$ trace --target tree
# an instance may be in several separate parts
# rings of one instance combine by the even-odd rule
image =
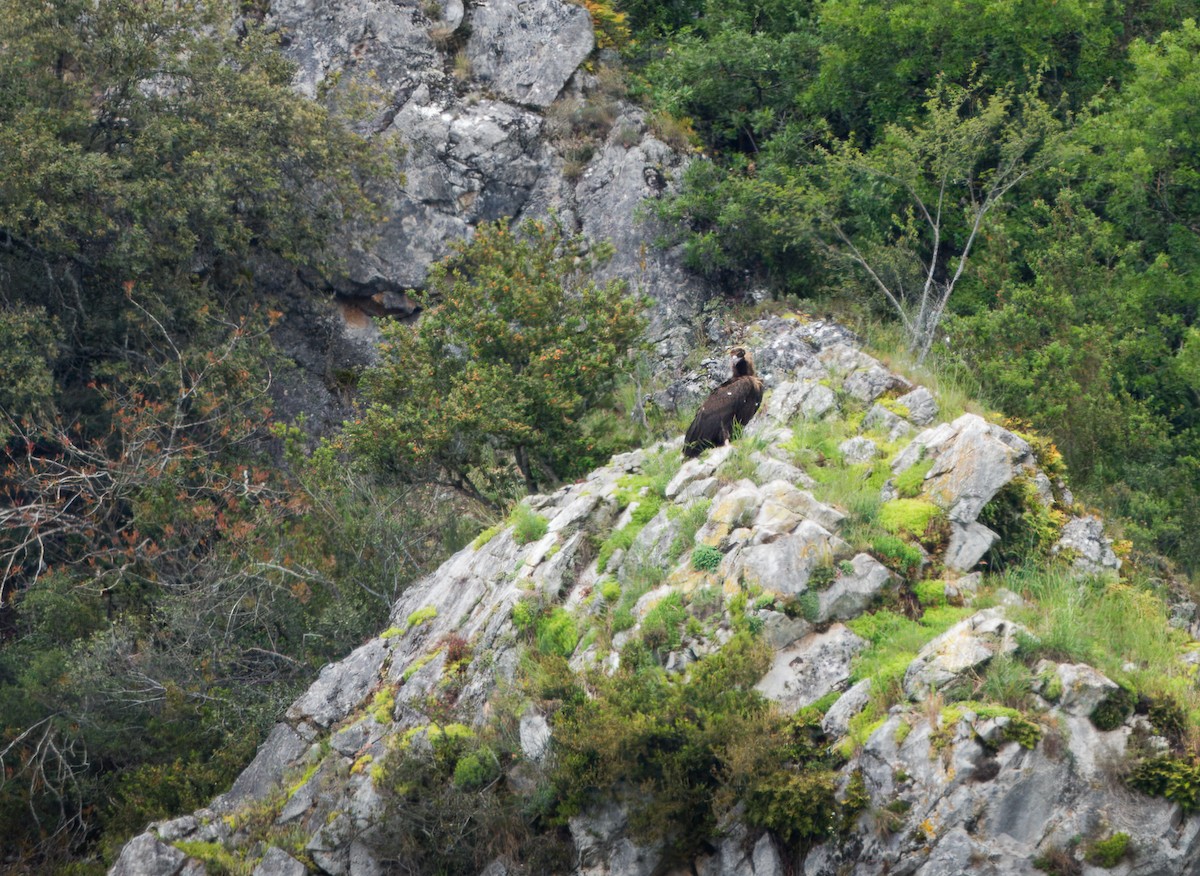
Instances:
[[[942,80],[929,93],[921,120],[911,125],[889,124],[875,147],[864,153],[852,143],[838,144],[826,152],[826,162],[810,170],[815,239],[832,257],[861,269],[901,321],[911,350],[920,362],[928,354],[948,304],[987,219],[1016,185],[1050,164],[1062,125],[1034,90],[1016,93],[1006,87],[989,96]]]
[[[486,471],[495,453],[510,454],[529,491],[547,474],[570,473],[589,449],[579,419],[613,383],[625,354],[642,330],[641,305],[615,280],[600,288],[589,278],[596,254],[588,255],[584,240],[566,236],[559,225],[529,221],[517,232],[503,221],[479,226],[470,242],[456,245],[453,254],[431,270],[425,308],[416,326],[390,320],[382,325],[381,363],[362,375],[362,413],[345,431],[353,453],[409,482],[443,482],[476,498],[495,504],[494,484],[488,484]]]

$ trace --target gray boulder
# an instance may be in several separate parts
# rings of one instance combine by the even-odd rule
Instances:
[[[845,684],[849,677],[852,657],[866,646],[866,642],[841,624],[834,624],[825,632],[812,634],[777,653],[770,669],[756,687],[764,696],[777,702],[785,711],[792,712],[811,704]]]

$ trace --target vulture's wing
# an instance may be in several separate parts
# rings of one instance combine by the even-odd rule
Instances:
[[[735,408],[733,416],[734,421],[744,426],[751,420],[759,408],[763,397],[763,385],[761,380],[754,376],[744,376],[737,381],[737,386],[733,393]]]

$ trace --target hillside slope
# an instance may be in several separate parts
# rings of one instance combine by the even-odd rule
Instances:
[[[939,399],[864,353],[840,327],[776,317],[743,332],[770,387],[765,406],[742,439],[681,465],[678,441],[619,456],[581,482],[538,496],[409,590],[395,605],[390,627],[323,673],[295,703],[230,791],[196,814],[155,825],[127,845],[111,873],[375,874],[379,873],[786,874],[1113,872],[1131,874],[1190,872],[1200,864],[1200,821],[1190,816],[1187,703],[1189,638],[1168,626],[1165,607],[1151,591],[1118,579],[1119,560],[1096,518],[1077,515],[1049,448],[973,414],[941,410]],[[1095,613],[1106,638],[1083,642]],[[1162,653],[1129,636],[1140,628]],[[1083,652],[1116,679],[1075,659]]]

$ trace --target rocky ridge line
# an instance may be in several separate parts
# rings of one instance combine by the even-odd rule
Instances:
[[[1165,747],[1142,715],[1121,716],[1109,729],[1098,729],[1091,716],[1117,693],[1117,685],[1089,666],[1046,661],[1037,667],[1040,702],[1036,733],[1010,715],[973,704],[942,706],[935,693],[1015,648],[1022,628],[1010,618],[1021,597],[1001,591],[992,607],[974,610],[924,646],[904,671],[902,701],[858,744],[850,729],[870,697],[869,677],[851,686],[854,657],[868,645],[845,624],[902,589],[897,574],[876,556],[849,546],[846,509],[816,499],[813,476],[798,464],[795,433],[809,423],[859,421],[836,453],[863,472],[887,465],[883,496],[896,496],[907,470],[920,465],[919,496],[941,509],[949,531],[930,559],[944,563],[947,596],[968,606],[982,576],[971,571],[997,538],[978,515],[1003,488],[1021,482],[1045,509],[1065,507],[1064,487],[1043,473],[1028,441],[971,413],[938,423],[938,399],[863,352],[844,329],[775,318],[750,327],[744,341],[760,354],[771,388],[764,408],[742,441],[682,464],[664,488],[665,500],[624,548],[610,551],[601,570],[593,544],[630,525],[642,499],[628,497],[629,484],[678,453],[678,441],[616,457],[585,480],[527,503],[547,521],[544,535],[522,544],[511,525],[463,550],[406,592],[393,609],[391,628],[326,669],[290,709],[230,791],[198,813],[155,825],[126,845],[111,876],[172,876],[205,872],[203,863],[174,844],[209,843],[250,857],[256,876],[306,873],[306,863],[333,876],[373,876],[387,871],[376,855],[383,802],[369,766],[431,722],[429,703],[438,701],[467,726],[484,723],[491,699],[517,679],[522,645],[513,609],[531,599],[566,608],[585,621],[603,609],[596,595],[607,577],[628,586],[639,563],[661,564],[666,577],[631,607],[636,626],[613,636],[611,651],[585,639],[570,660],[573,667],[615,665],[653,607],[674,593],[688,600],[702,589],[722,593],[725,609],[663,657],[667,672],[683,673],[732,637],[728,603],[746,590],[776,598],[748,610],[776,657],[757,688],[787,712],[833,698],[822,728],[849,748],[842,783],[860,772],[870,803],[847,837],[814,847],[798,862],[766,833],[732,823],[708,854],[675,872],[719,876],[918,874],[1032,874],[1037,857],[1105,832],[1125,832],[1137,854],[1108,871],[1084,866],[1084,873],[1157,874],[1190,872],[1200,865],[1200,819],[1182,817],[1178,805],[1128,791],[1112,772],[1133,747]],[[649,876],[662,871],[660,848],[637,843],[617,802],[571,819],[577,876]],[[1094,519],[1067,521],[1060,545],[1090,572],[1113,575],[1119,561]],[[531,769],[554,755],[553,723],[530,701],[520,719],[520,748]],[[472,660],[454,679],[454,697],[446,701],[448,641],[469,641]],[[682,555],[672,551],[684,508],[707,507],[703,523]],[[707,569],[696,569],[689,552],[704,548],[720,558]],[[482,870],[489,876],[515,872],[499,859]],[[531,779],[518,768],[506,778],[515,786]],[[777,610],[782,603],[806,606],[800,614]],[[265,840],[247,825],[271,824]]]

